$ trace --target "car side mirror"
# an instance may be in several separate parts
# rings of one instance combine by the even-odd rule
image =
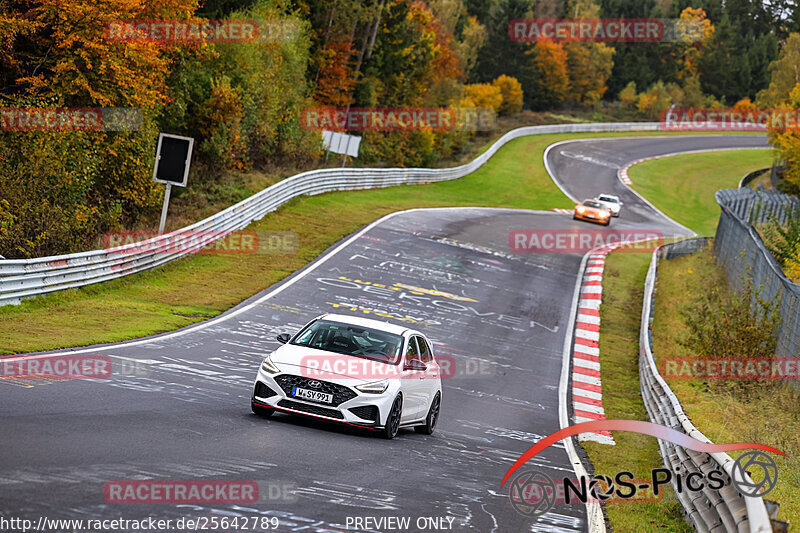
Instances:
[[[427,365],[419,359],[410,359],[404,364],[403,370],[422,371],[427,371]]]
[[[277,335],[276,339],[282,344],[286,344],[290,339],[291,338],[290,334],[286,333],[280,333],[282,334]]]

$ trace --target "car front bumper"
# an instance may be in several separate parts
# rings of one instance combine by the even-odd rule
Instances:
[[[601,223],[604,223],[608,221],[610,217],[591,216],[587,213],[582,214],[575,211],[573,215],[574,218],[586,221]]]
[[[345,394],[335,395],[333,404],[313,401],[293,396],[291,383],[303,378],[290,372],[282,372],[271,375],[260,368],[254,384],[253,401],[256,406],[271,408],[288,413],[299,414],[371,429],[381,429],[385,423],[397,392],[392,384],[382,393],[378,394],[361,392],[352,387],[320,380],[325,385],[332,385],[338,388],[346,389]]]

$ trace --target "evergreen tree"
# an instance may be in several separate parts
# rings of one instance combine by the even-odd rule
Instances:
[[[480,49],[474,73],[474,77],[478,82],[489,83],[504,73],[515,78],[522,84],[523,93],[527,95],[532,93],[535,81],[535,74],[530,57],[525,53],[532,48],[531,43],[515,42],[509,38],[508,29],[509,21],[519,18],[531,18],[533,14],[531,0],[499,0],[492,4],[483,22],[486,27],[488,36],[486,44]]]

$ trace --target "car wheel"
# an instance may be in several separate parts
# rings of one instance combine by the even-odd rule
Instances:
[[[251,409],[253,413],[259,416],[264,417],[270,417],[274,413],[275,409],[261,406],[256,404],[254,400],[251,400]]]
[[[609,226],[610,224],[610,217],[609,219],[605,221],[604,226]]]
[[[394,438],[398,433],[402,414],[402,405],[403,403],[402,396],[398,395],[395,399],[387,418],[385,426],[381,433],[384,438],[390,440]]]
[[[439,417],[440,407],[440,395],[437,391],[437,393],[433,400],[427,416],[425,425],[414,427],[415,431],[422,434],[431,435],[434,430]]]

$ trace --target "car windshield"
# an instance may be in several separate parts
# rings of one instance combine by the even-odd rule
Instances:
[[[600,196],[598,199],[601,201],[613,203],[619,203],[617,202],[619,201],[614,198],[609,197],[605,196]]]
[[[583,204],[583,205],[594,208],[602,208],[603,206],[599,202],[593,201],[585,201]]]
[[[401,348],[403,343],[403,336],[361,326],[326,320],[317,320],[305,327],[289,344],[296,345],[354,356],[395,364],[399,361]]]

